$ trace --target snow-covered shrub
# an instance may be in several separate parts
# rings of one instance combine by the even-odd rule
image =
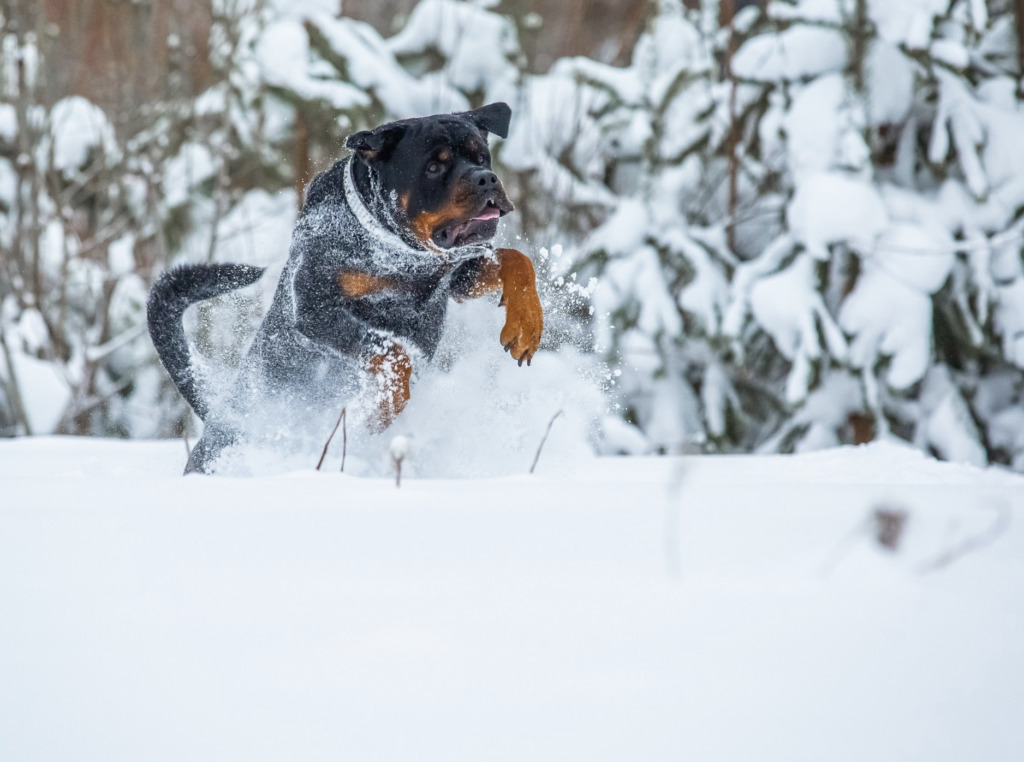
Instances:
[[[604,204],[597,226],[579,232],[569,268],[601,280],[594,298],[601,348],[624,371],[620,386],[628,418],[639,424],[653,446],[667,450],[696,445],[712,451],[806,449],[894,434],[953,461],[1021,463],[1020,437],[1010,432],[1021,403],[1024,316],[1021,259],[1024,167],[1013,137],[1024,134],[1011,15],[989,16],[982,2],[867,3],[856,0],[800,0],[747,8],[724,30],[708,12],[687,11],[681,2],[662,0],[626,70],[586,61],[560,61],[546,86],[563,83],[583,140],[558,144],[555,129],[529,142],[538,158],[519,152],[560,202]]]
[[[47,51],[60,42],[17,25],[5,26],[0,64],[0,362],[0,432],[8,434],[57,432],[130,436],[176,435],[189,415],[158,365],[145,336],[145,297],[152,279],[179,259],[214,259],[222,247],[224,228],[255,186],[277,189],[291,180],[282,170],[280,136],[276,145],[263,104],[264,87],[251,52],[262,26],[259,3],[215,2],[210,64],[215,70],[213,87],[196,98],[180,92],[142,105],[130,113],[111,114],[79,95],[48,102]]]

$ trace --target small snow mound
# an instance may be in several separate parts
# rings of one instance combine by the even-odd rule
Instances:
[[[1024,486],[1024,478],[1000,469],[980,467],[970,463],[954,463],[940,461],[895,438],[888,438],[857,446],[848,446],[798,455],[789,460],[791,481],[809,483],[911,484],[981,486]],[[787,470],[782,462],[775,464]]]

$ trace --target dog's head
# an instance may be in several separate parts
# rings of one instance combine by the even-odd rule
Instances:
[[[347,142],[355,157],[374,173],[385,198],[393,199],[395,220],[424,245],[432,244],[443,249],[490,240],[496,234],[498,219],[514,209],[497,176],[491,171],[491,158],[487,142],[488,132],[506,138],[512,111],[505,103],[495,103],[473,111],[398,121],[352,135]]]

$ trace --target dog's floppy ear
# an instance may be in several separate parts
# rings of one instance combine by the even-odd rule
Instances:
[[[507,138],[512,113],[510,108],[505,102],[496,102],[468,112],[463,112],[460,116],[468,119],[476,125],[480,130],[492,133],[502,138]]]
[[[406,131],[406,125],[392,123],[381,126],[371,131],[361,131],[350,136],[346,142],[346,147],[354,151],[361,160],[368,165],[388,159],[396,146]]]

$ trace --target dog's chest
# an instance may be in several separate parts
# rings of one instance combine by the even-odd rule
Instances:
[[[350,302],[352,312],[376,329],[392,333],[412,341],[428,354],[432,354],[437,345],[442,331],[451,289],[451,271],[427,276],[420,276],[395,281],[392,286]]]

